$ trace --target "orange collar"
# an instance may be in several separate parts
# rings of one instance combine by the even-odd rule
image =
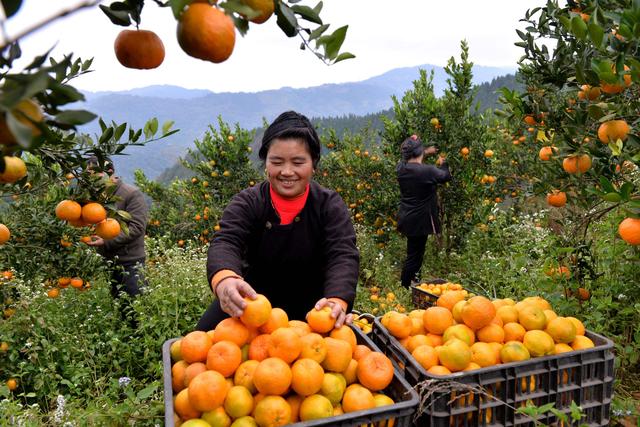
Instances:
[[[293,199],[286,199],[275,192],[270,185],[270,194],[274,208],[280,217],[281,225],[286,225],[292,223],[294,219],[303,209],[309,194],[309,185],[307,185],[304,193]]]

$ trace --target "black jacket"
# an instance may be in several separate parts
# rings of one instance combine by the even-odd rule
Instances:
[[[415,163],[399,163],[397,167],[397,177],[400,187],[401,197],[398,218],[398,231],[407,236],[423,236],[431,234],[437,234],[441,232],[438,209],[437,194],[437,184],[445,183],[451,179],[451,175],[447,163],[443,162],[440,167]]]
[[[148,207],[143,194],[139,189],[122,181],[117,178],[116,185],[115,195],[121,198],[116,204],[116,209],[128,212],[131,216],[131,220],[127,223],[129,230],[128,236],[123,232],[113,239],[106,240],[104,245],[97,248],[98,253],[109,259],[114,259],[121,264],[139,262],[145,260],[145,244],[144,240],[148,218]]]
[[[241,275],[257,292],[266,295],[273,306],[283,308],[291,319],[302,319],[321,297],[337,297],[346,301],[351,309],[355,296],[358,277],[359,259],[354,229],[345,203],[337,193],[312,182],[305,206],[291,224],[282,225],[271,201],[268,181],[239,192],[226,208],[220,222],[220,230],[215,234],[208,251],[207,270],[208,284],[215,273],[223,269],[229,269]]]

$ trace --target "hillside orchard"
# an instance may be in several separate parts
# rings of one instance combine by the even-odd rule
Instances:
[[[589,347],[584,328],[613,339],[616,369],[612,414],[615,423],[638,422],[640,391],[640,141],[638,137],[640,102],[640,4],[629,1],[571,1],[564,7],[553,2],[526,12],[527,32],[513,33],[522,55],[518,77],[525,91],[501,90],[501,109],[476,112],[469,47],[465,42],[448,63],[449,86],[441,98],[434,96],[432,77],[423,71],[415,77],[412,90],[392,99],[393,113],[378,135],[369,129],[339,135],[330,128],[322,133],[323,154],[314,179],[342,195],[355,226],[361,259],[355,310],[384,318],[386,328],[412,349],[442,345],[436,352],[422,348],[416,358],[442,373],[509,361]],[[108,239],[127,231],[128,214],[115,208],[114,186],[102,173],[105,157],[122,154],[129,145],[155,143],[176,131],[152,118],[141,130],[103,119],[69,104],[85,99],[69,82],[91,70],[91,60],[39,57],[21,71],[13,63],[20,55],[19,44],[5,44],[1,57],[0,178],[0,419],[23,425],[160,425],[164,418],[161,345],[170,338],[189,337],[212,297],[205,276],[206,250],[219,227],[221,212],[234,194],[264,179],[251,148],[257,132],[217,119],[182,160],[192,176],[163,185],[148,179],[141,170],[136,172],[136,185],[152,200],[147,235],[146,290],[131,303],[139,321],[137,329],[117,321],[122,300],[112,300],[107,282],[109,267],[85,242],[96,234]],[[449,163],[454,179],[439,189],[443,234],[429,240],[422,271],[423,279],[444,278],[446,283],[421,287],[439,298],[436,311],[415,312],[411,292],[399,286],[399,275],[407,241],[395,230],[399,192],[394,175],[401,141],[414,134],[437,146]],[[197,19],[227,21],[227,34],[246,34],[253,24],[278,25],[287,36],[300,36],[305,47],[330,64],[353,56],[339,51],[347,31],[344,26],[329,34],[320,17],[321,4],[314,8],[291,2],[228,1],[218,5],[171,1],[180,45],[189,56],[218,63],[233,53],[230,39],[216,46],[227,52],[201,50],[198,31],[209,26]],[[116,56],[124,66],[147,69],[163,61],[162,42],[137,30],[118,36]],[[141,23],[142,1],[129,1],[100,7],[114,24],[127,26]],[[300,363],[277,351],[273,368],[311,370],[341,371],[330,362]],[[177,416],[189,418],[190,388],[178,380],[174,387]],[[367,391],[345,404],[353,409],[383,388],[364,373],[355,377]],[[188,351],[172,351],[176,372],[203,363],[201,355],[190,359]],[[249,395],[234,387],[234,403],[225,413],[240,418]],[[235,373],[243,364],[206,369],[211,384],[225,384],[215,372]],[[92,137],[78,132],[76,127],[93,120],[100,121],[100,133]],[[149,59],[130,52],[148,37],[154,48]],[[421,335],[412,330],[411,317],[430,325]],[[441,341],[450,326],[462,332],[453,339]],[[355,323],[367,332],[371,326],[364,316]],[[251,340],[223,349],[236,353]],[[17,3],[2,1],[8,17]],[[295,382],[298,395],[315,394]],[[87,168],[90,154],[99,159],[97,167]],[[326,407],[326,401],[315,397],[314,408]],[[287,410],[280,398],[266,401]],[[197,403],[198,413],[213,409]],[[271,12],[260,9],[266,4],[276,7]],[[349,363],[366,355],[340,360]]]

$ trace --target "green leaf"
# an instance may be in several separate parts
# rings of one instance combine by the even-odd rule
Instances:
[[[332,60],[336,58],[344,40],[348,29],[348,25],[336,29],[331,35],[321,37],[318,41],[318,43],[324,45],[325,49],[325,55],[327,58]]]
[[[603,190],[604,191],[608,193],[615,192],[616,192],[616,190],[608,179],[602,176],[599,179],[600,184]]]
[[[2,0],[2,7],[3,7],[6,18],[9,18],[15,14],[20,8],[22,4],[22,0]]]
[[[330,25],[329,24],[325,24],[318,27],[311,32],[309,36],[309,41],[313,41],[319,37],[328,29]]]
[[[32,129],[16,118],[14,114],[11,113],[6,115],[6,120],[8,128],[15,138],[19,145],[25,148],[30,148],[33,137]]]
[[[572,32],[575,36],[581,40],[585,40],[587,32],[587,25],[580,16],[576,16],[572,18],[571,23]]]
[[[153,384],[152,384],[139,391],[136,396],[139,400],[145,400],[149,398],[149,397],[153,395],[157,388],[157,385]]]
[[[322,20],[318,14],[311,8],[307,6],[301,5],[295,5],[291,7],[291,11],[292,10],[299,15],[304,19],[310,22],[317,23],[315,24],[321,25],[323,24]]]
[[[568,17],[564,16],[560,16],[559,19],[560,22],[565,29],[567,31],[571,31],[571,21]]]
[[[223,8],[228,11],[235,12],[239,14],[248,19],[252,19],[260,15],[261,13],[260,11],[252,8],[248,5],[240,1],[236,0],[229,0],[219,5]]]
[[[621,201],[622,201],[622,199],[621,195],[616,192],[610,192],[602,196],[602,199],[609,202],[617,203]]]
[[[316,14],[320,14],[323,7],[323,3],[321,0],[313,9]]]
[[[108,7],[103,5],[99,5],[100,8],[111,21],[114,25],[127,26],[131,25],[129,14],[127,11],[115,11]]]
[[[111,127],[110,127],[100,136],[99,141],[99,143],[102,144],[106,143],[112,137],[114,133],[114,129]]]
[[[344,60],[356,58],[357,57],[349,52],[343,52],[338,55],[335,60],[334,63],[337,63]]]
[[[118,142],[126,129],[127,124],[125,123],[123,123],[116,128],[114,134],[114,140]]]
[[[131,214],[129,212],[122,210],[118,210],[117,213],[120,217],[127,221],[130,221],[132,218]]]
[[[169,0],[170,5],[175,19],[179,20],[182,13],[186,6],[192,2],[192,0]]]
[[[55,121],[62,124],[73,125],[81,125],[89,122],[93,120],[97,117],[95,114],[85,110],[67,110],[60,113],[55,116]]]
[[[158,121],[157,117],[152,119],[148,121],[150,131],[152,136],[157,132],[158,128]]]
[[[602,43],[604,36],[604,30],[599,25],[592,23],[591,22],[588,26],[589,35],[592,41],[596,47],[600,47]]]
[[[298,32],[297,27],[298,27],[298,23],[294,13],[287,5],[282,2],[278,2],[277,6],[275,11],[277,16],[277,24],[281,29],[288,37],[292,37],[296,36]]]
[[[165,135],[169,132],[172,126],[173,126],[175,122],[173,121],[165,121],[162,127],[162,134]]]
[[[587,109],[588,111],[589,116],[595,120],[599,120],[600,118],[604,116],[604,112],[598,105],[594,104],[590,104]]]
[[[613,156],[620,156],[624,144],[622,140],[620,139],[619,139],[614,142],[609,142],[608,146],[611,151]]]
[[[83,72],[88,70],[91,66],[93,61],[93,58],[90,58],[82,63],[82,65],[81,69]]]
[[[630,198],[631,194],[633,190],[633,186],[630,182],[626,182],[621,186],[620,190],[620,194],[623,200],[628,201]]]

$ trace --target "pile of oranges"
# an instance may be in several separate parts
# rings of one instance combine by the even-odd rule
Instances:
[[[469,295],[468,291],[464,290],[461,284],[457,283],[447,282],[442,284],[428,283],[421,283],[418,285],[416,287],[425,291],[433,295],[439,296],[449,291],[460,291],[465,298]]]
[[[382,324],[427,372],[436,375],[446,375],[459,371],[468,371],[499,364],[527,360],[533,357],[538,357],[594,347],[593,341],[585,336],[585,328],[581,321],[573,317],[559,317],[548,302],[540,297],[529,297],[517,303],[510,298],[492,300],[481,296],[475,296],[467,300],[461,290],[447,291],[437,301],[437,305],[424,310],[413,310],[407,315],[396,312],[386,313],[381,319]]]
[[[107,218],[107,210],[100,204],[95,202],[91,202],[81,205],[77,202],[72,200],[62,200],[55,208],[56,217],[67,222],[71,225],[75,227],[95,226],[95,234],[106,240],[112,239],[120,235],[121,227],[118,221],[112,218]]]
[[[56,285],[51,287],[47,291],[47,296],[50,298],[55,298],[59,297],[61,289],[64,289],[69,287],[77,289],[79,291],[84,291],[89,289],[92,285],[88,282],[79,277],[61,277],[57,279]]]
[[[349,412],[369,409],[395,403],[390,397],[380,393],[392,382],[394,370],[391,362],[385,355],[357,342],[356,335],[348,325],[335,329],[330,309],[312,310],[307,314],[307,321],[289,320],[285,310],[273,308],[265,296],[259,294],[256,300],[245,299],[248,305],[240,318],[228,318],[222,321],[212,330],[191,332],[171,345],[172,368],[171,373],[176,425],[224,425],[240,425],[279,426],[297,422],[330,417]]]

